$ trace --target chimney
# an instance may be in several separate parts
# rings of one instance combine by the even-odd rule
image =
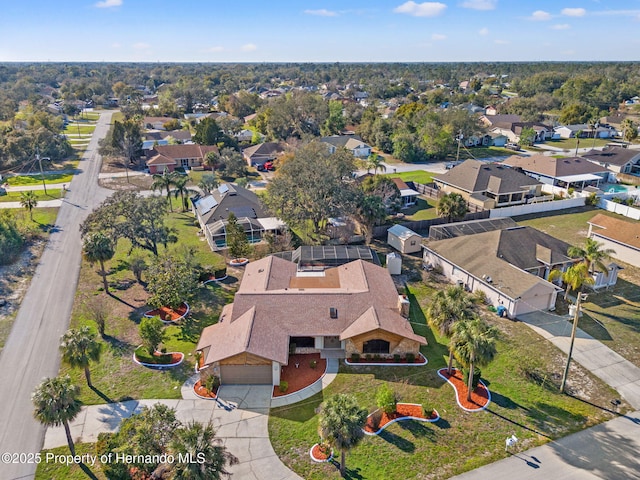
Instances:
[[[407,296],[405,295],[399,295],[398,298],[398,310],[401,316],[405,318],[409,318],[410,306],[410,302]]]

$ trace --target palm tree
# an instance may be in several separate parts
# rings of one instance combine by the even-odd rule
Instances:
[[[158,191],[166,190],[167,194],[167,200],[172,213],[171,194],[171,188],[174,184],[175,179],[176,177],[175,172],[170,172],[165,168],[162,174],[154,174],[152,178],[153,178],[153,182],[151,186],[153,191],[160,190]]]
[[[581,258],[587,265],[588,272],[592,275],[595,271],[595,269],[606,272],[607,268],[603,261],[610,259],[612,254],[615,254],[615,250],[611,249],[604,249],[604,244],[591,238],[586,238],[584,247],[572,246],[568,248],[568,255],[572,258]]]
[[[203,160],[203,164],[208,167],[214,172],[220,165],[221,161],[219,153],[214,151],[209,151],[205,156]]]
[[[21,193],[20,198],[20,203],[29,213],[31,221],[33,221],[33,217],[32,210],[37,206],[38,202],[37,196],[35,192],[30,190],[31,191],[26,191]]]
[[[63,377],[45,378],[41,384],[36,388],[32,395],[32,401],[34,405],[34,417],[41,423],[46,426],[64,426],[68,444],[71,454],[75,456],[75,447],[70,433],[69,422],[73,421],[81,411],[81,403],[77,398],[80,390],[78,386],[72,384],[69,376]]]
[[[214,174],[203,175],[199,183],[198,182],[198,187],[206,193],[210,194],[214,189],[218,187],[218,182]]]
[[[380,169],[381,173],[386,171],[386,167],[383,162],[383,158],[376,153],[371,153],[368,157],[366,162],[367,170],[374,169],[374,175],[377,174],[377,170]]]
[[[97,340],[96,336],[88,326],[84,326],[77,330],[71,329],[62,336],[60,347],[62,354],[62,360],[72,368],[79,367],[83,367],[88,386],[92,387],[89,365],[91,361],[99,362],[102,349],[102,345]]]
[[[107,280],[107,272],[105,268],[104,262],[112,259],[115,253],[114,245],[110,238],[101,232],[97,232],[87,236],[84,242],[83,249],[84,258],[91,263],[99,262],[101,270],[99,272],[103,280],[103,285],[106,293],[109,293],[109,288]]]
[[[358,406],[357,401],[353,396],[345,394],[337,394],[327,400],[321,407],[319,422],[319,431],[321,438],[335,448],[339,448],[341,452],[340,472],[344,476],[346,465],[346,451],[357,445],[364,435],[363,428],[366,422],[367,414],[366,410]]]
[[[467,401],[471,401],[471,395],[473,383],[474,372],[475,366],[483,367],[489,364],[495,357],[497,353],[496,344],[496,339],[498,335],[498,330],[494,327],[490,326],[477,316],[472,319],[458,322],[454,326],[451,340],[455,349],[454,354],[457,360],[468,370]]]
[[[451,193],[443,196],[439,201],[437,207],[437,213],[439,217],[446,218],[450,222],[463,219],[467,212],[467,203],[462,195],[455,193]]]
[[[187,175],[183,176],[181,175],[174,178],[173,184],[175,187],[172,191],[176,199],[179,195],[181,198],[183,208],[183,212],[188,209],[188,202],[185,197],[191,194],[197,194],[197,191],[186,186],[191,180]]]
[[[428,323],[431,329],[438,331],[440,335],[447,337],[451,337],[455,324],[460,321],[470,318],[472,314],[472,302],[462,286],[450,286],[445,290],[441,290],[436,293],[432,299],[426,313]],[[453,342],[449,342],[449,349],[448,372],[451,375],[454,355],[454,348]]]
[[[565,301],[568,299],[569,292],[572,290],[579,293],[584,285],[591,285],[595,282],[589,271],[589,266],[583,262],[579,262],[568,268],[564,273],[557,270],[552,271],[549,276],[550,282],[561,276],[562,280],[566,285],[566,288],[564,297]]]
[[[218,480],[223,476],[230,476],[229,472],[225,470],[226,465],[234,465],[238,463],[238,459],[227,450],[220,439],[216,437],[216,433],[212,424],[203,425],[196,421],[176,430],[169,447],[176,460],[172,465],[174,480]]]
[[[355,217],[361,227],[365,236],[365,242],[367,245],[371,243],[373,236],[373,229],[376,224],[385,220],[387,214],[386,207],[381,197],[374,195],[364,195],[361,200],[359,205],[356,210]]]
[[[579,145],[580,143],[580,137],[582,136],[583,132],[583,130],[579,129],[581,130],[576,131],[575,135],[576,141],[576,146],[575,155],[577,158]]]

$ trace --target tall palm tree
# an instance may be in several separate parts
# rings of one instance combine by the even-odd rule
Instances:
[[[449,286],[447,289],[438,291],[432,299],[426,313],[428,323],[431,328],[438,331],[440,335],[447,337],[451,337],[455,324],[460,321],[470,318],[472,314],[472,303],[471,298],[467,295],[462,286]],[[449,349],[448,372],[451,375],[454,355],[454,348],[453,342],[449,342]]]
[[[615,254],[615,250],[603,248],[604,244],[588,237],[585,241],[584,247],[574,246],[569,247],[568,254],[571,258],[581,258],[587,265],[587,269],[590,274],[594,273],[596,268],[597,269],[606,273],[607,268],[603,261],[610,259],[611,255]]]
[[[153,182],[151,186],[153,191],[159,191],[166,190],[167,197],[167,201],[169,205],[171,212],[173,212],[172,208],[171,199],[171,188],[174,184],[176,177],[175,172],[170,172],[165,168],[162,174],[154,174],[152,178],[153,178]]]
[[[218,187],[218,182],[215,174],[206,174],[208,175],[203,175],[199,183],[198,182],[198,187],[206,193],[210,194],[214,189]]]
[[[72,368],[78,367],[83,368],[88,386],[92,387],[91,377],[89,367],[91,361],[99,361],[102,349],[102,344],[98,341],[96,336],[87,325],[75,330],[70,328],[62,337],[60,347],[62,354],[62,360]]]
[[[203,425],[197,421],[175,430],[169,449],[176,459],[172,465],[173,474],[172,478],[178,480],[218,480],[231,474],[224,468],[228,465],[234,465],[238,463],[238,459],[227,450],[220,439],[216,437],[216,433],[212,424]]]
[[[100,266],[100,270],[99,274],[102,276],[104,289],[106,293],[109,293],[109,288],[107,280],[107,272],[105,268],[104,262],[112,259],[115,253],[114,245],[110,238],[101,232],[89,234],[85,239],[83,247],[83,252],[85,259],[91,263],[99,262]]]
[[[478,317],[456,323],[453,329],[453,334],[451,340],[455,349],[454,354],[457,360],[468,370],[467,401],[471,401],[471,395],[473,383],[474,372],[475,366],[483,367],[489,364],[495,357],[497,353],[496,344],[496,339],[498,336],[498,330],[494,327],[490,326]]]
[[[454,193],[443,195],[438,202],[437,209],[437,213],[439,217],[446,218],[450,222],[463,219],[467,212],[467,203],[462,195]]]
[[[68,444],[71,454],[75,456],[75,446],[70,432],[69,423],[75,419],[80,412],[81,408],[81,403],[77,398],[80,390],[78,386],[72,384],[69,376],[63,377],[45,378],[32,394],[32,401],[34,405],[34,417],[41,423],[46,426],[56,426],[63,425],[65,430]]]
[[[219,152],[214,151],[209,151],[205,156],[203,160],[203,164],[208,167],[214,172],[220,165],[221,161]]]
[[[176,199],[180,195],[183,208],[183,212],[188,209],[188,201],[185,199],[191,194],[197,194],[198,192],[191,188],[187,187],[187,185],[191,180],[187,175],[181,175],[174,178],[173,184],[175,188],[171,191]]]
[[[377,174],[378,168],[382,172],[386,172],[386,167],[383,162],[383,158],[376,153],[371,153],[368,157],[366,162],[367,170],[374,169],[374,175]]]
[[[33,221],[33,215],[32,210],[37,206],[38,202],[37,196],[34,191],[30,190],[31,191],[26,191],[21,193],[20,198],[20,204],[28,211],[30,216],[30,220]]]
[[[345,394],[338,394],[329,398],[321,407],[319,422],[319,433],[322,439],[327,442],[333,447],[341,450],[340,472],[344,476],[346,465],[346,451],[357,445],[364,435],[363,428],[366,422],[367,414],[367,410],[358,406],[357,401],[353,396]]]

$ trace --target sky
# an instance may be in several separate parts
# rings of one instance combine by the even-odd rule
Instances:
[[[244,0],[235,2],[211,0],[0,0],[0,61],[115,62],[428,62],[485,61],[640,61],[640,0],[441,0],[433,2],[395,0],[270,0]]]

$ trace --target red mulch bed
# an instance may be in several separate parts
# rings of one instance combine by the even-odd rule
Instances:
[[[429,418],[424,415],[423,414],[421,405],[416,405],[401,403],[397,403],[395,412],[388,414],[382,411],[381,414],[381,418],[377,428],[374,427],[373,420],[373,415],[367,418],[367,422],[364,428],[368,433],[374,433],[383,428],[387,423],[401,418],[412,417],[427,419],[432,419],[436,418],[433,412]]]
[[[183,303],[181,306],[176,309],[171,309],[170,307],[164,306],[154,310],[147,312],[147,315],[155,316],[159,316],[163,321],[175,321],[179,319],[186,314],[188,309],[187,305]]]
[[[438,372],[448,380],[452,382],[454,386],[459,404],[468,409],[472,410],[484,407],[489,403],[489,393],[487,388],[483,384],[479,383],[475,390],[471,394],[471,402],[467,401],[467,393],[468,389],[461,371],[457,369],[452,369],[452,376],[448,375],[446,367]]]
[[[194,389],[195,393],[202,397],[215,399],[216,397],[217,399],[217,388],[215,388],[213,392],[205,388],[201,383],[201,381],[197,381],[194,386]]]
[[[289,355],[289,361],[287,366],[283,366],[281,370],[281,381],[288,381],[288,388],[286,392],[281,392],[278,386],[273,387],[273,396],[277,397],[290,394],[298,391],[312,384],[322,377],[326,369],[326,359],[321,359],[319,353],[313,354],[295,354]],[[315,360],[317,363],[316,369],[310,368],[310,360]],[[299,364],[297,369],[295,364]]]
[[[313,446],[311,453],[314,458],[315,459],[319,461],[324,461],[328,460],[331,455],[331,449],[326,447],[324,448],[319,444],[317,444]]]
[[[151,358],[141,358],[136,355],[137,360],[143,363],[153,363],[159,366],[173,364],[178,362],[184,357],[180,352],[176,352],[164,353],[158,351],[154,351],[153,357],[158,359],[158,363],[150,362]]]

